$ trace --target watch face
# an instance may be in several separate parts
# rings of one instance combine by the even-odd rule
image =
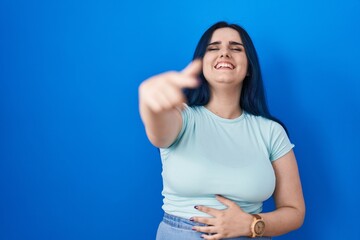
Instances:
[[[257,235],[261,235],[263,234],[265,229],[265,225],[264,221],[261,221],[261,220],[257,222],[256,223],[254,227],[254,230]]]

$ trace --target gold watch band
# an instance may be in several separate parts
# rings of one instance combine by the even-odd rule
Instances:
[[[263,234],[265,230],[265,224],[261,216],[257,214],[253,214],[251,215],[255,218],[254,219],[251,225],[251,234],[250,238],[261,237]]]

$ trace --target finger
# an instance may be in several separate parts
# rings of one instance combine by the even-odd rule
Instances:
[[[190,220],[195,222],[202,223],[208,225],[214,225],[214,222],[215,218],[199,217],[194,217],[190,218]]]
[[[163,110],[163,106],[161,104],[158,99],[152,98],[148,98],[146,101],[146,103],[149,108],[150,109],[154,112],[161,112]]]
[[[215,227],[213,226],[196,226],[192,227],[192,230],[199,232],[206,233],[216,233]]]
[[[237,204],[233,201],[231,201],[231,200],[220,195],[216,195],[216,198],[219,202],[228,207],[231,207],[235,205],[237,206]]]
[[[166,110],[180,106],[186,101],[183,91],[178,89],[178,88],[171,84],[166,84],[160,85],[162,84],[157,83],[157,85],[151,89],[147,90],[149,91],[142,95],[142,101],[146,103],[150,108],[156,112],[159,112],[163,110]]]
[[[170,109],[174,107],[176,105],[175,102],[177,100],[172,98],[174,97],[170,96],[170,97],[164,92],[159,92],[157,96],[156,97],[158,100],[164,111],[165,110]]]
[[[162,94],[164,94],[168,100],[172,103],[173,106],[181,106],[186,100],[183,91],[179,91],[177,88],[171,87],[169,88],[168,88],[164,91],[162,91]]]
[[[198,87],[200,82],[199,81],[196,77],[180,73],[176,73],[170,76],[169,79],[171,83],[172,84],[180,88],[194,88]]]
[[[202,233],[201,238],[208,240],[218,240],[222,239],[222,236],[219,234],[209,235],[203,234]]]
[[[200,211],[208,214],[215,217],[216,215],[217,217],[218,213],[220,213],[220,210],[219,210],[212,208],[204,206],[195,206],[195,210],[196,209]]]
[[[200,73],[202,69],[202,61],[199,59],[195,59],[197,60],[192,61],[188,66],[181,71],[182,73],[190,76],[197,77]]]

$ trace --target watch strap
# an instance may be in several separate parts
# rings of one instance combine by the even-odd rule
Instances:
[[[260,236],[262,235],[258,235],[256,232],[255,227],[257,222],[262,221],[263,221],[263,219],[260,215],[256,214],[251,214],[254,218],[252,223],[251,226],[251,233],[250,238],[255,238]]]

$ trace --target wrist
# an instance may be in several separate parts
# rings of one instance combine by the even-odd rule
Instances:
[[[242,236],[250,236],[252,235],[251,226],[253,222],[254,218],[252,215],[253,214],[246,214],[248,215],[247,218],[245,226],[246,226],[245,231]]]
[[[265,231],[265,224],[264,220],[260,215],[256,214],[252,214],[252,218],[253,218],[252,222],[250,226],[250,235],[247,235],[252,238],[258,237],[262,237]]]

